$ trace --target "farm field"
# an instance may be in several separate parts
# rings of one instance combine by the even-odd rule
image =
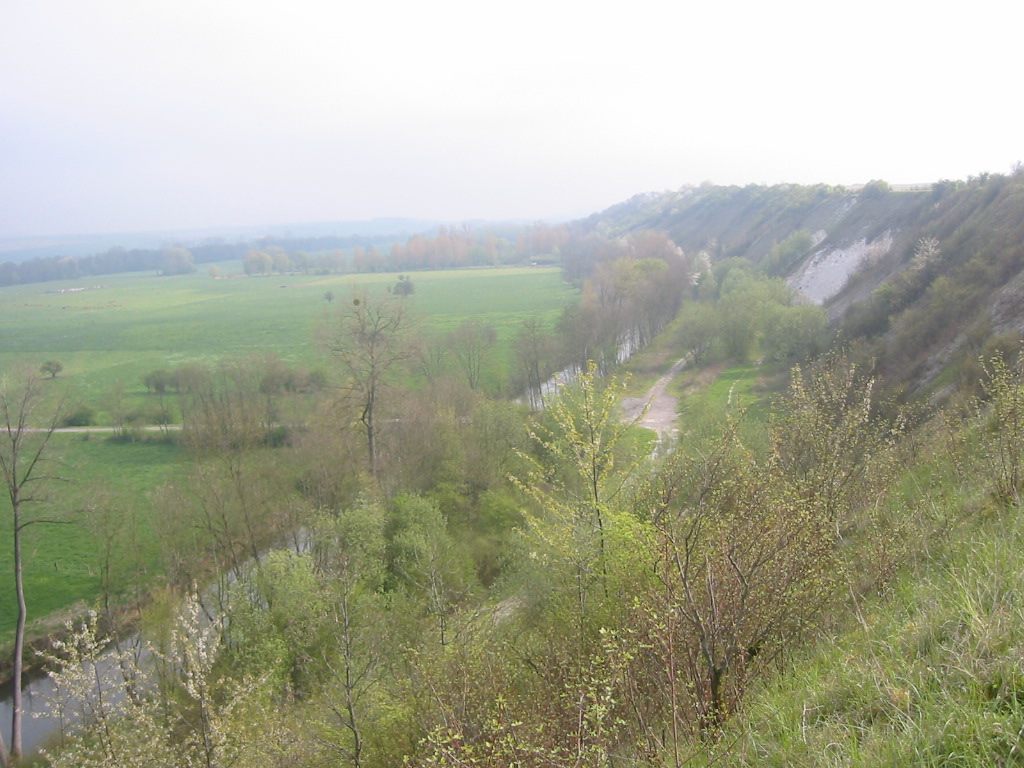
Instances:
[[[28,526],[24,540],[26,593],[31,623],[57,611],[63,611],[79,601],[94,599],[100,588],[104,533],[123,537],[136,525],[142,560],[152,560],[157,550],[150,534],[153,489],[186,471],[181,452],[176,445],[164,441],[122,442],[86,438],[81,434],[56,434],[51,440],[53,462],[47,473],[60,476],[62,482],[50,484],[44,514],[66,522]],[[16,603],[10,575],[13,571],[12,532],[6,524],[0,530],[0,646],[12,638],[16,616]],[[43,508],[38,505],[28,511],[33,517],[40,513]],[[132,514],[130,521],[115,518],[119,514]]]
[[[289,365],[328,368],[331,362],[315,340],[316,328],[327,321],[352,291],[382,292],[397,282],[397,273],[325,276],[301,274],[213,279],[205,270],[190,275],[161,277],[146,272],[0,288],[0,372],[20,363],[37,368],[44,360],[57,359],[64,366],[58,381],[69,390],[72,401],[88,404],[98,414],[97,423],[109,423],[107,399],[118,384],[123,386],[128,408],[141,405],[146,391],[142,380],[149,371],[191,363],[208,363],[255,354],[273,354]],[[508,267],[411,273],[416,293],[407,300],[425,335],[443,334],[471,317],[496,328],[499,343],[508,340],[522,321],[532,316],[553,322],[563,307],[577,298],[575,292],[563,283],[557,268]],[[241,272],[237,265],[220,265],[222,273]]]
[[[57,379],[44,381],[55,398],[67,391],[70,404],[85,404],[95,412],[97,425],[108,423],[111,391],[122,385],[128,410],[153,404],[142,379],[156,369],[271,353],[290,365],[328,369],[332,362],[316,341],[316,328],[328,320],[353,291],[382,292],[397,281],[397,274],[323,276],[295,275],[214,279],[206,272],[168,278],[136,273],[0,289],[0,375],[23,363],[36,371],[44,360],[59,360],[64,367]],[[95,600],[100,590],[101,531],[95,516],[106,509],[131,511],[141,541],[153,548],[142,556],[156,559],[150,528],[153,489],[188,472],[188,463],[176,445],[156,439],[130,443],[108,441],[99,434],[65,433],[53,437],[62,481],[51,488],[53,514],[76,521],[70,524],[31,526],[26,547],[26,592],[32,620]],[[554,268],[498,268],[411,273],[416,293],[407,300],[424,336],[441,335],[472,317],[495,328],[501,346],[529,316],[552,322],[576,296]],[[0,637],[1,645],[13,635],[15,603],[8,575],[12,572],[11,532],[0,524]]]

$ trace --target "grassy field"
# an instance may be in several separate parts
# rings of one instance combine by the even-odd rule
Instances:
[[[181,451],[173,444],[158,441],[126,443],[86,438],[80,434],[57,434],[52,441],[52,461],[45,473],[61,478],[47,486],[45,505],[29,505],[25,512],[32,517],[45,515],[63,521],[57,524],[38,524],[27,527],[24,539],[26,599],[30,609],[30,622],[63,610],[81,600],[92,600],[99,591],[102,541],[104,523],[98,515],[107,515],[107,528],[120,535],[126,532],[113,515],[128,513],[139,527],[140,539],[144,547],[153,545],[148,533],[151,516],[151,491],[183,471]],[[5,525],[0,527],[0,631],[0,643],[13,633],[16,615],[16,602],[9,575],[13,572],[12,531]],[[143,551],[143,558],[150,559],[153,553]]]
[[[149,371],[195,362],[207,363],[259,353],[273,353],[290,365],[326,368],[332,363],[315,340],[317,326],[326,322],[353,291],[382,292],[397,281],[397,275],[320,276],[296,275],[213,279],[206,271],[187,276],[159,277],[152,274],[126,274],[72,281],[0,288],[0,375],[22,364],[36,369],[47,359],[59,360],[65,367],[57,379],[45,382],[55,397],[67,391],[71,403],[85,403],[97,413],[97,423],[108,423],[109,395],[119,383],[123,386],[128,409],[152,404],[142,380]],[[96,598],[100,581],[96,522],[83,510],[101,508],[134,510],[143,537],[151,515],[151,490],[184,472],[178,448],[161,442],[118,443],[78,434],[61,434],[55,440],[63,482],[52,489],[52,511],[74,523],[30,527],[26,552],[27,598],[35,619]],[[424,335],[440,335],[472,317],[495,327],[500,342],[509,340],[523,320],[533,316],[552,323],[564,306],[577,298],[555,268],[497,268],[412,273],[416,293],[407,300]],[[0,508],[0,640],[11,635],[15,618],[14,594],[7,576],[12,570],[11,535]],[[220,265],[223,273],[241,271],[231,265]]]
[[[315,341],[316,327],[327,322],[351,291],[383,292],[398,280],[395,274],[313,276],[287,275],[214,279],[202,270],[192,275],[164,277],[138,273],[89,278],[77,281],[0,288],[0,373],[18,363],[37,367],[46,360],[55,359],[65,366],[56,384],[68,387],[73,400],[91,406],[104,421],[108,397],[118,383],[123,384],[129,407],[141,405],[146,373],[191,362],[207,363],[258,353],[272,353],[288,364],[313,368],[330,366],[330,361]],[[500,342],[512,337],[519,323],[530,316],[553,321],[563,306],[575,300],[575,293],[562,283],[558,269],[516,267],[412,273],[416,293],[407,300],[425,335],[442,334],[472,317],[495,327]],[[236,265],[220,265],[224,275],[240,271]],[[324,299],[330,291],[334,302]]]

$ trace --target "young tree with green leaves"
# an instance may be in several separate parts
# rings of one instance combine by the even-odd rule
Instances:
[[[382,593],[385,576],[385,513],[380,503],[361,497],[357,502],[333,515],[321,515],[313,523],[313,554],[324,585],[325,619],[324,636],[331,642],[319,644],[317,661],[327,673],[327,684],[322,688],[323,714],[312,724],[318,742],[332,759],[341,759],[356,768],[362,766],[373,749],[374,718],[380,713],[372,704],[383,683],[384,669],[388,660],[388,605]]]
[[[536,504],[536,508],[526,513],[530,537],[538,549],[538,554],[573,583],[578,621],[582,623],[592,591],[597,586],[603,596],[607,591],[608,581],[610,526],[617,513],[616,506],[638,464],[638,459],[624,452],[626,436],[643,414],[632,421],[622,421],[618,407],[625,385],[614,378],[606,382],[599,380],[596,364],[590,362],[573,385],[565,387],[550,404],[531,433],[539,455],[520,453],[527,463],[526,473],[512,479]]]
[[[30,526],[46,523],[66,523],[66,520],[33,513],[44,500],[43,490],[57,478],[49,472],[46,460],[50,456],[51,439],[60,421],[64,400],[59,400],[55,406],[48,407],[40,379],[34,373],[28,372],[18,378],[0,377],[0,472],[10,505],[8,522],[13,534],[14,591],[17,603],[17,615],[13,656],[12,695],[12,739],[9,752],[0,735],[0,767],[18,763],[22,754],[22,715],[21,708],[24,643],[28,611],[24,589],[24,535]]]
[[[473,562],[449,532],[447,522],[435,502],[413,495],[404,495],[396,499],[390,546],[391,566],[398,580],[423,607],[425,613],[435,626],[439,644],[446,647],[452,639],[451,619],[457,609],[468,597],[475,585]]]
[[[838,537],[849,526],[855,524],[857,511],[869,507],[887,490],[900,466],[897,443],[906,426],[900,418],[889,420],[878,417],[874,395],[876,380],[841,354],[832,353],[804,367],[796,366],[792,369],[790,386],[769,428],[775,469],[781,481],[789,485],[795,495],[806,500],[824,518],[831,522]]]
[[[63,364],[56,360],[48,360],[42,364],[40,368],[40,372],[45,374],[51,378],[55,378],[63,369]]]

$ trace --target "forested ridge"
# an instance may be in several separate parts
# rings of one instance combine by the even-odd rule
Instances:
[[[414,293],[338,295],[319,339],[333,367],[317,385],[249,361],[222,361],[174,379],[173,398],[189,475],[153,491],[160,578],[154,582],[127,535],[111,534],[109,597],[46,651],[67,729],[41,759],[57,766],[485,766],[878,765],[1009,765],[1019,760],[1024,738],[1020,501],[1024,483],[1024,398],[1017,285],[1024,262],[1024,179],[1017,173],[903,192],[878,182],[856,191],[819,187],[705,188],[642,196],[581,222],[525,230],[506,252],[556,258],[580,295],[551,328],[525,322],[513,332],[514,382],[488,387],[480,373],[494,330],[468,323],[432,345],[415,336]],[[621,400],[682,357],[679,435],[665,446],[622,416]],[[820,307],[799,297],[789,280],[821,253],[861,241],[884,241]],[[3,460],[45,451],[42,436],[12,428],[21,407],[50,408],[28,376],[5,379]],[[126,604],[138,607],[143,636],[121,636],[114,690],[97,685],[93,667]],[[444,230],[393,252],[481,253],[487,241]],[[559,368],[576,373],[555,395],[543,383]],[[495,395],[527,391],[519,402]]]
[[[987,356],[1001,336],[1017,337],[1024,326],[1020,303],[1024,246],[1024,178],[1019,168],[1009,175],[985,174],[959,181],[944,180],[906,189],[877,180],[861,188],[792,185],[731,187],[704,186],[638,196],[577,223],[578,232],[612,238],[639,229],[655,229],[668,235],[688,253],[704,252],[722,270],[737,259],[756,265],[769,275],[785,277],[796,286],[802,270],[818,261],[852,260],[849,280],[840,280],[822,302],[840,338],[864,358],[878,361],[887,386],[951,393],[959,385],[975,386],[978,356]],[[850,255],[853,245],[859,245],[859,255]]]

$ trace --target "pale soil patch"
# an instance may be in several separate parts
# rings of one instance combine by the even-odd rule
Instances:
[[[804,295],[815,304],[823,304],[841,291],[849,279],[866,260],[882,258],[893,246],[893,238],[889,232],[869,243],[864,238],[844,248],[827,248],[814,253],[811,257],[788,281],[791,287]]]

